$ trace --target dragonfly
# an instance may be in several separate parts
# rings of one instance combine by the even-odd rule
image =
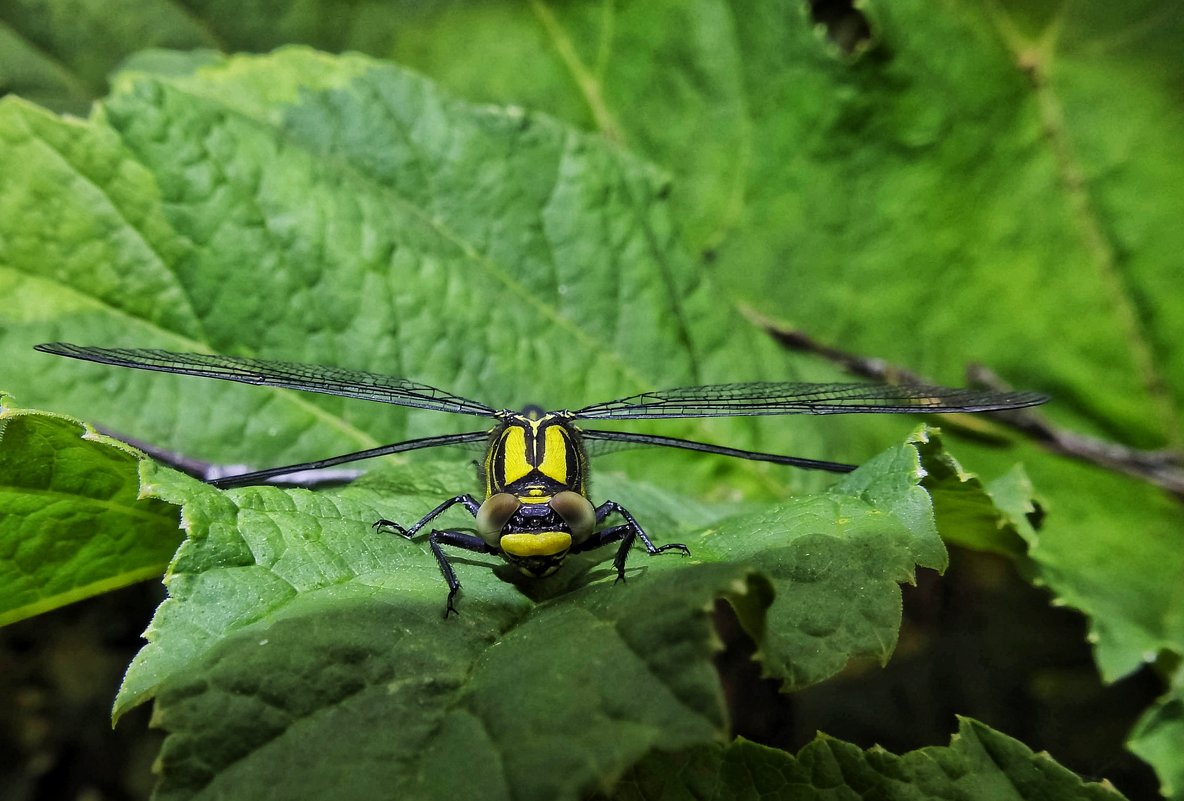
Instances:
[[[264,483],[285,475],[409,451],[456,445],[483,445],[485,454],[480,464],[481,500],[466,492],[448,498],[408,527],[384,518],[373,523],[377,529],[412,539],[451,507],[460,506],[474,518],[473,528],[432,528],[425,538],[448,588],[444,617],[454,614],[461,584],[444,548],[497,556],[532,579],[553,574],[570,555],[617,545],[613,565],[619,581],[624,580],[627,557],[638,542],[651,557],[672,552],[690,555],[684,543],[656,545],[626,507],[611,499],[595,506],[589,493],[589,442],[665,447],[837,473],[856,469],[849,464],[740,449],[669,436],[586,427],[585,421],[639,420],[806,414],[923,413],[970,413],[1012,410],[1046,403],[1048,396],[1028,391],[985,391],[918,384],[755,382],[704,385],[646,392],[570,410],[547,411],[537,406],[503,410],[404,378],[336,367],[211,354],[83,346],[59,342],[36,345],[41,352],[102,364],[332,395],[492,420],[479,430],[412,439],[328,458],[213,479],[208,482],[222,488]]]

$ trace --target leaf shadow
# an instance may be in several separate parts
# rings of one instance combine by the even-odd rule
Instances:
[[[499,564],[492,569],[498,578],[513,585],[520,593],[534,602],[539,603],[575,592],[602,579],[614,576],[615,570],[612,566],[610,556],[605,554],[578,554],[567,557],[558,571],[550,576],[539,578],[524,575],[510,564]],[[627,568],[627,574],[631,574],[644,568]]]

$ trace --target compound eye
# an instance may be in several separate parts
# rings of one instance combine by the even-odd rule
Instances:
[[[483,541],[492,546],[497,546],[504,528],[520,505],[520,501],[514,496],[508,493],[499,493],[491,496],[482,503],[476,516],[476,531]]]
[[[557,493],[550,501],[549,505],[565,522],[571,531],[573,542],[580,543],[592,535],[596,524],[596,516],[595,509],[587,498],[573,491],[568,490]]]

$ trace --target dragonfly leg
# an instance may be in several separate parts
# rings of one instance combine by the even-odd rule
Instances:
[[[460,614],[453,603],[461,585],[451,564],[441,546],[445,545],[479,553],[497,553],[496,549],[491,547],[477,536],[457,531],[445,530],[433,530],[428,537],[429,545],[449,589],[444,616],[445,620],[451,614]]]
[[[607,501],[595,510],[597,523],[602,523],[613,511],[619,514],[628,522],[598,532],[575,548],[572,552],[582,552],[600,547],[619,540],[620,544],[613,563],[618,575],[617,580],[621,581],[625,579],[624,567],[630,550],[635,540],[640,540],[647,553],[651,556],[675,550],[689,556],[690,551],[684,544],[675,543],[656,547],[631,514],[619,504],[613,501]]]
[[[480,504],[469,494],[460,494],[443,502],[423,517],[409,529],[405,528],[396,522],[382,518],[372,525],[376,528],[390,530],[410,539],[424,526],[448,509],[457,504],[462,504],[475,518],[480,508]]]

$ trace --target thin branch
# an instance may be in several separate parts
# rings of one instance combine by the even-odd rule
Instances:
[[[1174,450],[1143,450],[1058,428],[1032,408],[991,414],[992,420],[1023,435],[1049,451],[1140,479],[1159,487],[1184,501],[1184,453]],[[743,312],[778,343],[790,350],[818,355],[838,365],[852,375],[886,383],[933,383],[914,372],[881,359],[856,355],[817,341],[802,331],[783,327],[748,308]],[[973,365],[966,370],[970,384],[998,390],[1012,389],[997,375],[984,366]]]

